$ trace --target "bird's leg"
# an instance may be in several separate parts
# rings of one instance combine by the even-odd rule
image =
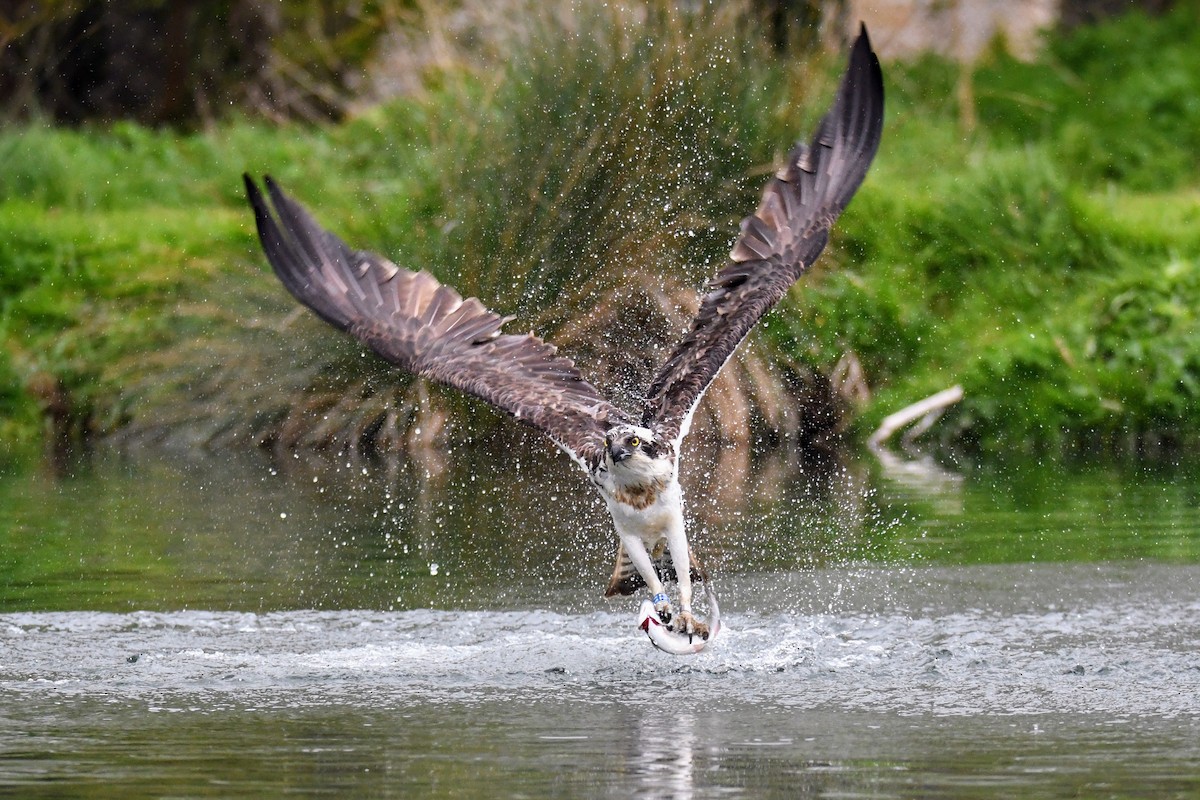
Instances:
[[[707,640],[709,633],[709,627],[695,618],[692,613],[691,603],[692,599],[691,564],[690,553],[682,518],[676,524],[672,525],[667,535],[667,543],[675,569],[679,588],[680,604],[680,612],[676,616],[672,627],[679,632],[691,635],[698,635]]]
[[[671,604],[665,592],[665,588],[657,573],[645,544],[640,536],[619,533],[626,554],[646,583],[652,597],[655,609],[663,623],[669,623],[673,616]]]

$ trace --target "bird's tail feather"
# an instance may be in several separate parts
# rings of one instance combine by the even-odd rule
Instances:
[[[620,595],[630,595],[646,586],[646,581],[636,568],[626,552],[623,544],[619,542],[614,569],[605,593],[605,598]],[[677,582],[678,575],[669,550],[664,545],[666,541],[660,541],[660,546],[656,547],[652,555],[653,564],[660,580],[665,583]],[[693,584],[708,580],[707,573],[693,552],[689,550],[690,566],[690,576]]]

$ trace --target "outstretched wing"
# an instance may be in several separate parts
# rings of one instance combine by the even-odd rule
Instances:
[[[678,443],[686,433],[692,415],[705,390],[756,322],[783,297],[793,282],[815,261],[827,242],[829,230],[863,180],[880,142],[883,118],[883,88],[880,64],[871,48],[864,25],[854,45],[833,106],[821,122],[809,146],[798,144],[791,152],[787,163],[768,184],[756,213],[741,222],[741,233],[726,265],[711,282],[693,324],[659,372],[647,393],[642,423]]]
[[[281,283],[298,299],[334,327],[350,333],[388,361],[415,373],[477,396],[547,434],[584,466],[601,458],[604,433],[611,425],[629,420],[582,377],[570,359],[556,355],[556,348],[533,335],[502,334],[500,329],[507,320],[485,308],[477,298],[464,298],[428,273],[407,271],[370,252],[352,250],[335,235],[321,228],[301,205],[281,191],[270,177],[265,178],[271,206],[248,174],[244,179],[263,248]]]

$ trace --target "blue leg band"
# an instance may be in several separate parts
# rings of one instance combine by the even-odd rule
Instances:
[[[652,603],[657,606],[660,603],[669,602],[669,597],[664,593],[657,593],[652,598]]]

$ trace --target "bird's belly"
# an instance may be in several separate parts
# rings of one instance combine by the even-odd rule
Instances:
[[[608,506],[618,532],[627,535],[636,535],[649,547],[653,547],[658,540],[666,536],[675,525],[683,523],[680,505],[660,501],[641,509],[617,502],[610,502]]]

